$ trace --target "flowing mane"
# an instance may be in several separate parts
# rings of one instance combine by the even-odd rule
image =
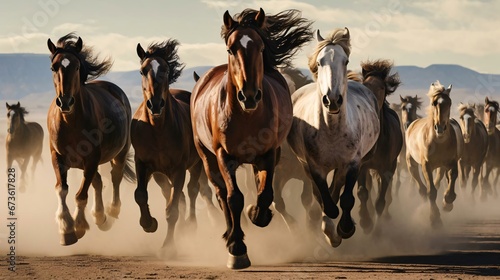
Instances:
[[[181,74],[183,69],[185,65],[179,61],[179,57],[177,51],[180,44],[176,39],[171,39],[158,43],[152,43],[149,45],[143,60],[152,57],[159,57],[165,60],[168,66],[168,75],[169,85],[175,82]]]
[[[112,66],[112,62],[109,57],[103,60],[99,60],[97,56],[94,55],[92,47],[84,45],[81,51],[79,52],[76,51],[76,42],[79,37],[73,32],[62,37],[58,40],[56,45],[58,49],[50,57],[51,61],[55,55],[61,52],[68,52],[73,54],[79,58],[81,64],[80,73],[80,78],[81,83],[93,80],[105,74],[109,71]]]
[[[240,13],[235,15],[233,19],[238,23],[229,30],[223,24],[221,30],[221,36],[226,42],[230,34],[239,27],[249,27],[254,29],[261,37],[265,44],[264,53],[264,66],[266,70],[275,69],[278,67],[291,67],[291,61],[294,55],[299,51],[301,46],[308,42],[314,37],[311,28],[312,22],[301,17],[301,12],[293,9],[283,11],[274,15],[266,15],[264,26],[262,28],[258,28],[255,21],[255,17],[259,11],[251,9],[246,9]]]
[[[363,78],[361,74],[352,70],[347,70],[347,79],[350,80],[355,81],[361,83],[363,82]]]
[[[374,61],[365,61],[361,63],[362,71],[363,75],[363,79],[373,76],[378,77],[384,81],[386,86],[385,94],[386,96],[392,94],[398,87],[401,83],[398,73],[390,75],[393,65],[393,63],[388,60],[378,60]]]
[[[288,67],[284,68],[278,68],[281,73],[289,75],[295,84],[295,86],[297,89],[302,87],[303,86],[313,82],[310,78],[302,73],[298,68],[291,67]]]
[[[350,39],[343,37],[345,30],[346,29],[340,28],[336,29],[331,33],[322,41],[317,44],[315,49],[312,54],[309,58],[309,64],[308,62],[309,67],[314,79],[317,79],[317,74],[318,68],[316,62],[317,56],[325,46],[330,45],[336,45],[334,44],[340,45],[348,57],[350,54]]]

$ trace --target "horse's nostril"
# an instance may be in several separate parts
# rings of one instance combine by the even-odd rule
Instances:
[[[163,108],[165,106],[165,102],[164,99],[161,99],[160,102],[160,108]]]
[[[338,106],[342,105],[343,101],[343,98],[340,94],[337,101],[337,105],[340,105]]]
[[[238,91],[237,96],[238,100],[242,102],[244,102],[246,99],[245,94],[244,96],[243,91],[239,90],[241,91]]]
[[[146,103],[147,107],[150,109],[154,108],[153,107],[153,105],[151,99],[148,99]]]
[[[75,102],[75,98],[74,97],[70,97],[68,104],[68,106],[72,106]]]
[[[56,99],[56,104],[58,107],[62,107],[62,102],[60,97]]]
[[[257,92],[255,96],[255,101],[257,102],[261,100],[262,98],[262,92],[261,90],[257,90]]]
[[[325,106],[327,106],[327,108],[330,104],[330,100],[327,95],[323,95],[322,101],[324,105]]]

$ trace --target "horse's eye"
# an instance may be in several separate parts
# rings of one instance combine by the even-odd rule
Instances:
[[[320,67],[321,65],[319,61],[317,63],[317,67]]]
[[[437,104],[437,101],[434,101],[432,104],[432,106],[437,106],[438,102]]]
[[[52,72],[56,72],[58,68],[56,65],[52,65],[50,68]]]
[[[139,74],[143,76],[144,74],[142,70],[138,71],[141,73]]]
[[[227,51],[229,55],[233,55],[232,51],[230,51],[232,50],[228,48]]]
[[[349,61],[350,60],[346,60],[345,65],[346,67],[348,65]]]

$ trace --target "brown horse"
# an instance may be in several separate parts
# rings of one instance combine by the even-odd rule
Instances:
[[[6,102],[8,125],[8,132],[6,140],[6,149],[7,167],[11,168],[14,160],[17,162],[21,170],[20,187],[19,189],[21,193],[25,191],[26,170],[28,166],[30,159],[33,158],[31,169],[31,176],[32,182],[37,163],[41,160],[41,155],[43,147],[43,141],[44,133],[42,128],[39,123],[25,121],[25,115],[29,113],[19,103],[10,105]]]
[[[486,199],[487,195],[492,193],[492,185],[489,180],[490,174],[494,168],[497,171],[494,177],[493,187],[496,187],[500,171],[500,130],[496,126],[498,114],[499,110],[500,110],[499,103],[486,97],[485,99],[484,112],[484,123],[486,127],[488,135],[488,148],[487,153],[485,158],[484,171],[482,183],[482,187],[481,198],[482,200]]]
[[[396,106],[393,106],[400,117],[401,129],[403,133],[403,139],[406,130],[412,122],[422,117],[416,112],[422,107],[422,102],[417,95],[413,96],[409,96],[402,97],[400,94],[400,99],[401,103]],[[395,174],[394,189],[395,187],[395,194],[398,195],[400,189],[402,177],[402,171],[407,172],[408,168],[406,162],[406,146],[404,142],[400,154],[398,157],[398,163],[397,168]]]
[[[360,213],[360,225],[366,232],[370,232],[373,226],[373,221],[368,211],[367,204],[369,199],[370,189],[367,185],[371,185],[372,180],[371,176],[375,175],[379,186],[377,198],[375,204],[375,209],[379,219],[382,215],[386,207],[386,194],[389,189],[388,196],[391,200],[390,185],[397,166],[397,160],[403,144],[403,136],[399,119],[396,112],[390,108],[385,98],[394,92],[398,87],[401,82],[397,73],[390,74],[393,64],[387,60],[378,60],[372,62],[368,61],[361,64],[363,80],[363,84],[370,89],[377,99],[380,123],[380,133],[374,151],[369,159],[362,164],[358,176],[358,190],[357,195],[361,202]],[[387,208],[391,201],[390,199]]]
[[[166,212],[168,227],[167,235],[162,246],[175,254],[174,243],[174,234],[176,223],[179,217],[179,201],[182,195],[187,169],[191,175],[187,186],[190,202],[189,222],[196,225],[195,202],[202,182],[202,190],[208,190],[209,194],[203,196],[209,208],[216,211],[211,199],[211,193],[201,160],[194,146],[190,114],[189,103],[191,92],[170,88],[170,84],[174,83],[180,75],[183,67],[179,60],[177,50],[179,43],[175,40],[168,40],[163,42],[150,44],[146,52],[139,43],[136,51],[140,59],[140,72],[142,76],[142,86],[144,99],[133,116],[131,130],[131,139],[135,152],[135,162],[137,178],[137,188],[135,192],[135,199],[141,211],[140,224],[146,232],[156,232],[158,225],[157,220],[151,216],[149,209],[147,188],[148,182],[152,176],[161,188],[164,196],[167,201]],[[171,196],[172,185],[174,190]]]
[[[191,114],[196,148],[202,159],[208,176],[215,187],[218,199],[225,216],[227,228],[223,236],[230,255],[227,264],[229,268],[238,269],[249,267],[250,263],[240,223],[241,212],[243,208],[243,196],[236,182],[236,168],[246,162],[252,164],[256,175],[258,197],[256,206],[250,205],[247,211],[250,220],[257,226],[264,227],[268,225],[273,217],[269,207],[274,199],[272,186],[274,169],[279,157],[279,147],[288,134],[292,121],[292,105],[286,81],[275,68],[290,65],[290,60],[302,45],[312,39],[311,23],[301,17],[297,10],[287,10],[274,15],[266,15],[263,10],[246,9],[233,19],[227,10],[224,15],[221,34],[225,41],[228,54],[228,63],[212,68],[199,79],[194,88],[191,100]]]
[[[56,47],[49,38],[47,44],[51,54],[51,67],[56,94],[48,112],[47,123],[50,139],[50,147],[52,162],[56,177],[56,192],[59,198],[59,207],[56,214],[60,232],[62,245],[71,245],[84,235],[89,226],[84,215],[91,182],[95,190],[93,214],[95,223],[102,230],[107,230],[112,224],[112,220],[104,212],[102,193],[103,184],[98,169],[99,164],[111,162],[112,168],[113,200],[106,213],[116,219],[120,211],[119,187],[124,174],[126,179],[134,181],[135,175],[127,159],[130,143],[131,108],[127,96],[119,87],[112,83],[104,81],[90,81],[107,72],[111,66],[110,60],[99,61],[93,54],[91,48],[84,46],[81,38],[72,33],[59,38]],[[83,169],[83,179],[76,197],[77,207],[74,218],[70,215],[66,201],[68,190],[67,173],[70,168]]]
[[[458,163],[459,165],[461,187],[465,188],[470,173],[472,168],[472,194],[473,196],[478,183],[478,179],[481,172],[481,167],[484,162],[488,147],[488,135],[485,125],[476,116],[476,108],[475,104],[466,105],[461,103],[458,107],[460,118],[460,123],[464,140],[464,150],[461,158]]]
[[[440,168],[443,172],[447,172],[448,187],[444,194],[443,205],[443,210],[450,212],[453,208],[453,203],[456,198],[455,187],[455,182],[458,175],[458,168],[457,163],[462,154],[464,143],[461,131],[460,126],[454,119],[450,119],[450,110],[452,103],[450,96],[451,88],[451,84],[447,89],[438,82],[431,84],[428,94],[431,105],[428,110],[427,116],[412,122],[406,131],[405,137],[407,150],[406,153],[407,164],[411,175],[418,184],[421,196],[429,199],[431,210],[430,217],[432,226],[437,227],[442,225],[439,209],[436,204],[437,192],[432,172],[435,169]],[[418,166],[421,165],[427,187],[421,182]]]

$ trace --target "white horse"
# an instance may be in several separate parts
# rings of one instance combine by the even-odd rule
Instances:
[[[335,29],[327,38],[323,39],[318,30],[316,34],[317,46],[313,54],[309,59],[309,66],[316,82],[305,86],[296,91],[292,96],[294,120],[288,138],[290,146],[301,162],[307,175],[313,180],[321,197],[323,210],[327,217],[323,217],[323,230],[329,239],[332,246],[338,246],[343,238],[350,238],[355,233],[355,226],[350,213],[354,205],[353,187],[356,183],[360,166],[363,160],[369,153],[378,139],[380,128],[377,107],[377,100],[368,88],[356,81],[348,80],[347,73],[347,67],[350,51],[350,38],[349,29]],[[337,229],[339,236],[334,233],[333,223],[329,218],[337,218],[339,211],[336,205],[340,198],[342,213]],[[328,172],[335,170],[330,194],[326,180]],[[340,190],[345,184],[344,191],[340,197]]]

